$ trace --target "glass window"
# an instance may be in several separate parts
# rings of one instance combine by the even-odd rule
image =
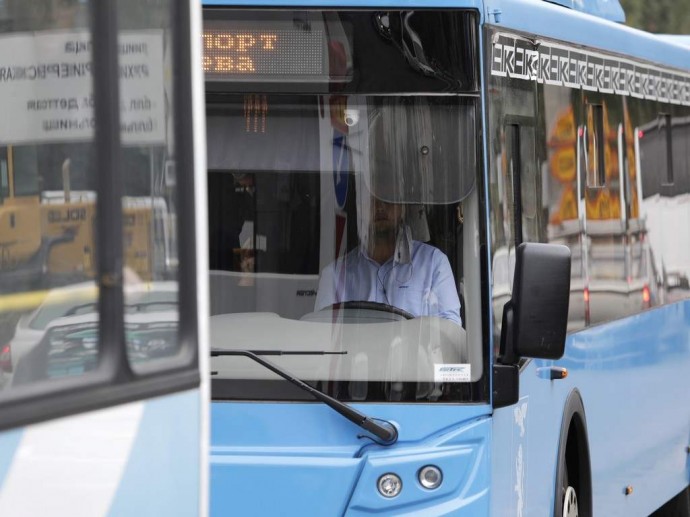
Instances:
[[[0,314],[0,341],[3,345],[0,363],[0,397],[12,394],[24,385],[41,381],[56,382],[59,378],[80,376],[95,366],[99,358],[97,292],[92,281],[94,275],[96,194],[94,187],[98,170],[93,163],[93,111],[90,99],[93,89],[90,64],[89,1],[63,0],[58,2],[9,2],[3,5],[0,44],[3,79],[0,83],[0,102],[4,119],[14,121],[0,128],[0,145],[3,149],[0,245],[0,288],[2,299]]]
[[[506,124],[505,129],[505,142],[507,186],[514,205],[512,212],[521,216],[519,220],[513,214],[513,226],[510,232],[514,235],[516,247],[521,241],[534,242],[540,242],[540,236],[538,210],[539,195],[542,190],[538,180],[535,151],[534,128],[528,125],[516,124]],[[519,191],[519,195],[514,194]]]
[[[530,125],[532,120],[523,116],[506,117],[513,120],[519,119],[521,123],[509,123],[504,125],[501,137],[502,146],[499,160],[500,172],[492,192],[495,198],[498,213],[492,216],[497,223],[495,235],[495,249],[492,265],[493,330],[495,346],[499,346],[504,306],[511,299],[515,264],[515,251],[518,245],[524,241],[539,242],[540,236],[537,202],[541,188],[537,181],[537,168],[535,156],[534,128]]]
[[[0,128],[0,145],[8,150],[3,172],[3,192],[8,192],[0,208],[0,220],[9,222],[0,229],[2,305],[0,316],[0,343],[7,343],[2,350],[0,385],[7,390],[43,380],[85,375],[98,368],[102,342],[99,338],[99,294],[95,279],[98,270],[96,213],[98,176],[103,173],[96,161],[92,58],[89,3],[79,0],[62,0],[55,2],[11,2],[6,7],[7,22],[0,34],[0,51],[6,76],[0,83],[0,103],[5,102],[2,112],[19,122]],[[173,364],[151,360],[179,357],[178,259],[177,248],[177,193],[174,176],[176,148],[173,136],[176,120],[173,85],[173,1],[142,2],[131,0],[117,3],[120,106],[122,195],[124,327],[127,355],[136,374]],[[118,242],[112,234],[100,237]]]
[[[509,218],[510,232],[514,239],[513,245],[518,246],[522,241],[522,220],[519,218],[522,213],[522,196],[516,194],[521,191],[520,184],[522,177],[522,170],[521,135],[520,126],[516,124],[507,124],[505,128],[505,186],[506,190],[505,194],[504,205],[507,207],[506,214]]]
[[[207,96],[209,255],[211,270],[211,345],[219,349],[242,349],[282,355],[268,358],[293,375],[342,400],[429,402],[434,401],[483,400],[484,392],[470,384],[483,378],[479,257],[479,222],[477,178],[478,22],[471,11],[319,11],[206,9],[203,41]],[[310,398],[255,362],[235,357],[214,357],[212,390],[214,398],[281,399]],[[443,367],[462,364],[456,381],[450,381]],[[454,45],[446,44],[452,32]]]
[[[541,200],[541,179],[537,161],[535,155],[535,139],[534,128],[529,126],[520,126],[520,156],[521,162],[520,177],[522,220],[522,237],[524,241],[535,242],[542,240],[540,228],[540,221],[539,212]]]
[[[667,163],[666,171],[665,184],[672,185],[674,181],[673,133],[673,122],[671,114],[660,114],[660,125],[663,129],[663,133],[666,141],[666,165]]]
[[[211,341],[214,348],[285,351],[275,362],[296,376],[346,400],[428,401],[459,399],[463,383],[442,382],[439,370],[443,365],[464,364],[467,383],[481,377],[481,362],[469,359],[481,355],[479,340],[469,343],[465,328],[478,323],[463,320],[464,303],[480,304],[477,293],[462,299],[463,228],[477,225],[476,208],[466,208],[476,175],[475,100],[461,97],[425,97],[251,94],[224,96],[207,110],[209,230],[211,277]],[[241,396],[265,398],[302,397],[284,388],[270,371],[244,358],[224,357],[214,359],[214,396]],[[243,387],[231,394],[232,380],[243,380]]]
[[[39,194],[40,185],[39,187],[40,180],[38,158],[38,146],[18,146],[13,149],[14,183],[14,192],[15,196],[20,197],[35,196]]]
[[[124,307],[125,336],[130,363],[135,372],[141,373],[165,366],[161,360],[174,358],[180,351],[178,339],[179,313],[178,307],[177,188],[174,175],[175,153],[174,128],[179,116],[174,109],[174,92],[171,75],[173,44],[172,1],[142,2],[138,0],[118,2],[120,59],[120,113],[124,185],[123,210],[123,257],[125,266]]]
[[[672,120],[670,115],[658,114],[655,118],[639,127],[636,136],[639,142],[640,158],[640,165],[643,176],[643,183],[646,175],[649,179],[645,182],[645,190],[658,191],[661,185],[667,186],[673,183],[673,157]],[[649,173],[645,175],[645,171],[654,171],[654,173]],[[650,178],[656,181],[649,182]]]
[[[628,276],[628,266],[626,260],[626,249],[625,238],[621,236],[615,237],[605,236],[607,237],[591,237],[589,247],[589,275],[590,279],[606,280],[622,280],[626,281]]]

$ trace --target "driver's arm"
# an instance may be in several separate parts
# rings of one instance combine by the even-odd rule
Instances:
[[[449,261],[446,255],[439,250],[435,250],[432,256],[433,275],[432,279],[431,292],[429,296],[429,315],[437,316],[454,321],[461,325],[462,323],[460,315],[460,302],[454,276],[451,269]]]
[[[339,301],[341,301],[336,299],[335,286],[334,263],[331,263],[325,267],[320,275],[314,310],[318,311],[330,306]]]

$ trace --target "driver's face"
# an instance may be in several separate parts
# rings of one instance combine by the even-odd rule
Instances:
[[[396,231],[398,225],[402,218],[403,208],[401,204],[388,203],[376,198],[372,195],[371,199],[372,215],[372,224],[376,234],[382,234]]]

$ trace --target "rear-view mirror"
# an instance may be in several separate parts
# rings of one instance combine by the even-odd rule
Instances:
[[[502,341],[502,355],[504,359],[522,357],[553,359],[559,359],[564,352],[570,293],[570,249],[562,245],[534,243],[523,243],[516,249],[516,262],[511,300],[505,305]]]

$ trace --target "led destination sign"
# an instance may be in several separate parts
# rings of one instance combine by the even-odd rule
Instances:
[[[296,26],[292,22],[278,21],[255,23],[243,21],[206,21],[203,34],[203,66],[207,80],[226,81],[245,81],[249,80],[270,81],[329,81],[327,40],[325,30],[321,27],[310,26],[308,30]]]

